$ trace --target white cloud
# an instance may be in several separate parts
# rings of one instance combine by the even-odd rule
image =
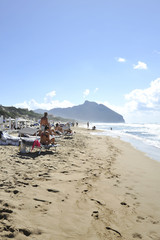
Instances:
[[[160,110],[160,78],[157,78],[157,79],[153,81],[150,83],[150,87],[145,89],[136,89],[131,92],[130,93],[125,95],[126,100],[130,101],[127,103],[133,106],[133,103],[135,107],[134,107],[135,109],[144,110]]]
[[[100,88],[95,88],[94,93],[96,93],[99,89]]]
[[[32,110],[38,109],[41,108],[39,109],[51,110],[49,109],[60,107],[60,108],[73,107],[71,106],[75,105],[70,102],[66,100],[64,100],[61,102],[58,100],[53,100],[53,97],[57,94],[55,93],[57,92],[54,91],[50,92],[46,94],[42,103],[38,103],[37,101],[33,99],[29,101],[24,101],[23,103],[19,103],[15,104],[15,107],[26,108],[30,109],[29,110],[33,109]]]
[[[65,108],[74,106],[75,105],[70,102],[66,100],[65,100],[61,102],[59,100],[51,101],[50,103],[46,102],[40,103],[36,102],[33,98],[32,100],[27,102],[28,101],[25,101],[22,103],[15,104],[15,107],[24,108],[28,108],[29,110],[42,109],[49,110],[53,108]]]
[[[153,53],[155,53],[159,55],[160,53],[160,51],[154,50]]]
[[[85,97],[89,95],[90,91],[91,90],[87,89],[83,92],[83,97]]]
[[[121,62],[126,62],[126,59],[120,57],[116,59],[118,60],[116,61]]]
[[[56,96],[56,92],[54,91],[50,91],[52,92],[47,93],[44,99],[44,102],[48,103],[51,102],[53,97]]]
[[[139,60],[137,65],[133,65],[133,68],[136,69],[142,69],[146,70],[147,68],[147,64],[143,62],[140,61]]]
[[[127,101],[123,109],[123,115],[127,121],[132,122],[137,122],[146,123],[146,122],[150,123],[159,122],[160,116],[160,78],[157,78],[157,79],[151,82],[149,87],[145,89],[136,89],[125,95],[125,98]]]
[[[126,103],[122,106],[116,106],[107,102],[106,101],[101,104],[103,104],[111,109],[116,112],[122,115],[126,121],[127,122],[141,123],[149,123],[160,122],[160,78],[158,78],[151,82],[149,87],[145,89],[136,89],[125,95]]]

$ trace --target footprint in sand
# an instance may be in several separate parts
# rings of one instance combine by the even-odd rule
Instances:
[[[108,227],[106,227],[106,229],[112,231],[116,233],[121,237],[122,236],[120,232],[112,228]]]
[[[156,232],[152,231],[149,233],[149,235],[150,239],[157,240],[159,240],[160,239],[158,234]]]
[[[133,188],[129,187],[125,187],[128,188],[126,189],[133,190]]]
[[[46,200],[35,198],[33,198],[33,200],[41,202],[48,204],[49,204],[53,203]]]
[[[31,186],[33,187],[38,187],[40,185],[35,184],[33,185]]]
[[[31,231],[27,229],[19,229],[19,232],[23,233],[24,235],[28,237],[29,236],[31,235]]]
[[[15,195],[19,193],[19,191],[18,190],[14,190],[13,192]]]
[[[90,215],[94,217],[95,220],[96,218],[96,221],[99,217],[99,212],[97,211],[92,211],[94,212]]]
[[[145,218],[140,216],[137,216],[137,218],[136,222],[140,222],[141,224],[141,220],[145,220]]]
[[[0,200],[0,204],[4,205],[2,206],[4,207],[0,207],[0,218],[2,225],[3,223],[3,227],[1,227],[1,229],[2,231],[0,232],[6,231],[4,232],[9,231],[9,234],[6,234],[5,237],[12,238],[14,238],[14,231],[15,231],[13,227],[8,225],[7,226],[7,222],[13,212],[13,210],[9,209],[9,205],[8,203],[4,203],[4,201],[2,200]],[[5,235],[1,235],[2,237]]]
[[[135,202],[137,203],[132,204],[137,207],[140,206],[140,202]]]
[[[7,219],[9,218],[9,214],[13,213],[13,211],[9,209],[5,208],[4,208],[0,210],[0,219],[8,220]]]
[[[134,194],[127,192],[124,194],[129,195],[134,199],[136,200],[137,198]]]
[[[32,234],[33,235],[34,234],[38,235],[42,234],[42,231],[38,229],[30,231],[32,230],[29,229],[22,228],[18,229],[19,231],[19,232],[28,237],[29,236]]]
[[[130,207],[127,203],[123,202],[120,203],[120,204],[127,207]]]
[[[4,225],[3,231],[4,229],[4,231],[9,233],[5,234],[5,237],[10,238],[14,238],[15,236],[15,234],[14,234],[16,230],[11,226],[9,225]]]
[[[86,189],[81,192],[83,193],[87,193],[89,191]]]
[[[134,237],[132,238],[135,238],[142,239],[142,235],[138,233],[134,233],[132,236]]]
[[[115,184],[112,186],[118,187],[120,187],[116,184]]]
[[[93,199],[91,199],[91,201],[95,201],[97,204],[101,205],[105,205],[105,204],[100,202],[100,201]]]
[[[149,221],[153,224],[158,224],[160,222],[157,220],[155,220],[153,216],[149,216],[146,218],[149,218]]]
[[[54,189],[47,189],[48,192],[57,193],[61,191]]]

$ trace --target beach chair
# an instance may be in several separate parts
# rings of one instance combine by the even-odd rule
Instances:
[[[66,123],[68,124],[66,124],[62,127],[63,131],[63,135],[65,136],[72,137],[73,135],[73,133],[70,127],[70,124]]]
[[[30,152],[34,142],[35,141],[40,139],[41,138],[37,136],[38,130],[39,129],[33,128],[23,128],[19,130],[20,142],[19,149],[21,153],[25,153]]]
[[[44,145],[40,143],[40,136],[37,136],[37,134],[39,130],[35,128],[24,128],[19,131],[20,137],[20,152],[23,153],[31,152],[35,147],[39,149],[39,154],[41,153],[42,149],[48,150],[52,147],[56,150],[57,145],[56,144],[52,144]],[[21,137],[25,135],[27,137]]]

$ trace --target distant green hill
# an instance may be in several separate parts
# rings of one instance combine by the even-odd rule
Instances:
[[[15,118],[21,117],[24,118],[29,119],[33,119],[37,120],[41,118],[43,115],[44,114],[36,113],[34,111],[23,108],[17,108],[12,106],[8,107],[0,105],[0,117],[2,114],[4,118],[10,118],[8,117]],[[51,115],[49,115],[49,120],[53,120],[55,122],[60,122],[58,121],[62,122],[75,121],[67,118],[58,117],[54,117]]]
[[[0,105],[0,115],[3,115],[5,119],[6,118],[10,118],[8,117],[14,118],[21,117],[25,118],[34,119],[32,118],[39,119],[42,115],[43,114],[38,114],[32,111],[30,111],[27,109],[12,107],[14,106],[7,107]]]

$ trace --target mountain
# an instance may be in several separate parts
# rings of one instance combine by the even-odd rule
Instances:
[[[39,119],[42,115],[39,114],[34,112],[35,111],[30,111],[27,109],[17,108],[12,106],[8,107],[0,105],[0,117],[2,114],[4,118],[9,118],[9,117],[13,118],[22,117],[31,119],[36,118],[34,119]]]
[[[125,122],[122,115],[121,115],[110,109],[102,104],[98,104],[94,102],[86,101],[85,100],[84,104],[67,108],[55,108],[48,111],[48,113],[53,115],[55,116],[59,116],[64,118],[68,118],[77,120],[95,122],[115,123],[123,123]]]
[[[44,112],[49,112],[47,110],[43,109],[37,109],[35,110],[34,111],[34,112],[40,114],[44,114]]]

